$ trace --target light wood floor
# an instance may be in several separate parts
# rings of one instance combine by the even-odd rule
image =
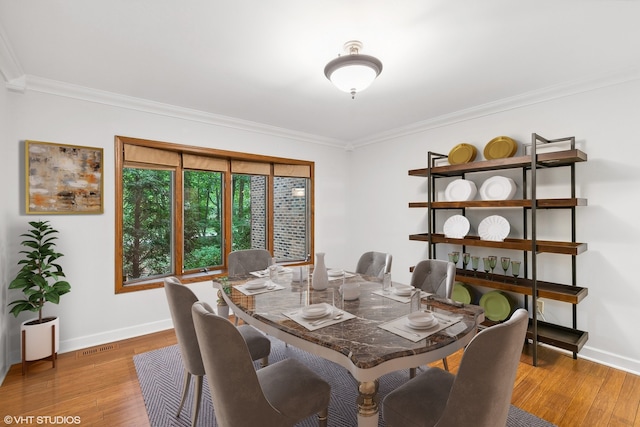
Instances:
[[[133,355],[174,344],[176,340],[173,329],[145,336],[113,343],[114,348],[88,355],[76,352],[59,355],[57,369],[51,369],[51,362],[38,362],[31,365],[26,376],[21,376],[21,365],[13,365],[0,389],[0,416],[80,416],[82,426],[145,426],[149,425],[133,362]],[[574,360],[569,356],[547,348],[539,347],[538,367],[532,367],[526,348],[518,372],[512,401],[514,405],[560,426],[640,426],[640,377],[580,359]],[[456,371],[461,355],[460,351],[448,358],[451,370]],[[12,425],[30,425],[25,423]]]

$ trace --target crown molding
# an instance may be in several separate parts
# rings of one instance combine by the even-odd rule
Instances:
[[[345,142],[337,139],[329,138],[264,124],[201,111],[119,94],[34,76],[27,75],[24,84],[26,90],[64,97],[126,109],[212,125],[230,128],[238,130],[334,147],[344,148]]]
[[[24,76],[24,72],[13,51],[3,28],[0,25],[0,73],[4,77],[5,82],[9,83]],[[13,89],[8,83],[7,88]]]
[[[503,112],[557,99],[624,83],[640,79],[640,69],[631,69],[620,72],[608,74],[552,86],[503,99],[447,114],[359,139],[351,142],[353,149],[427,131],[433,129]]]
[[[171,105],[43,78],[24,74],[13,77],[5,83],[7,88],[21,92],[27,90],[133,110],[249,132],[273,136],[353,151],[366,146],[395,139],[470,120],[598,89],[640,79],[640,69],[631,69],[623,72],[598,76],[591,78],[548,87],[436,117],[352,141],[347,141],[319,136],[278,127]],[[7,52],[3,50],[3,40],[0,27],[0,70],[5,77],[22,71],[17,63],[10,60],[5,72]]]

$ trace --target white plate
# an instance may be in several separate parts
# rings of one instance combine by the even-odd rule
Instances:
[[[454,238],[464,238],[468,233],[470,228],[470,224],[467,218],[461,215],[453,215],[446,220],[444,224],[443,229],[445,237]]]
[[[329,277],[338,277],[343,275],[344,271],[345,270],[339,269],[332,269],[327,271]]]
[[[445,190],[445,201],[469,201],[474,199],[477,192],[477,188],[475,183],[471,181],[463,179],[456,179],[447,186]]]
[[[481,221],[478,227],[478,233],[481,239],[481,240],[496,241],[503,241],[508,235],[510,231],[510,224],[504,217],[496,215],[487,217]]]
[[[306,319],[314,319],[319,318],[325,316],[331,312],[331,306],[325,303],[320,303],[318,304],[313,304],[302,308],[301,313],[302,317]]]
[[[396,295],[401,296],[410,296],[412,292],[415,288],[410,286],[404,286],[400,287],[396,286],[397,287],[393,287],[393,291]]]
[[[515,195],[516,189],[516,183],[510,178],[499,176],[494,176],[484,181],[480,189],[480,196],[482,200],[510,200]]]
[[[408,318],[406,318],[406,325],[413,329],[420,329],[418,330],[428,329],[432,328],[438,325],[438,320],[435,318],[433,318],[433,322],[427,325],[428,324],[417,324],[413,322]]]
[[[418,327],[431,327],[437,324],[437,320],[433,314],[429,312],[418,311],[411,313],[406,317],[410,325]]]
[[[267,282],[263,280],[253,280],[251,281],[246,283],[244,287],[246,288],[244,289],[252,290],[261,289],[267,286]]]

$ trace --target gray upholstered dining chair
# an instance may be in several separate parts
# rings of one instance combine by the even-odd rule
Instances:
[[[428,259],[418,262],[415,266],[411,278],[410,285],[441,297],[450,299],[453,291],[454,281],[456,272],[455,266],[452,262],[435,259]]]
[[[355,272],[361,274],[381,278],[383,277],[384,273],[389,273],[391,270],[392,258],[392,254],[371,251],[363,254],[358,261]]]
[[[317,413],[320,426],[326,427],[331,388],[329,384],[300,362],[291,358],[280,361],[257,371],[253,370],[249,352],[236,328],[229,322],[215,314],[209,305],[203,302],[197,302],[192,307],[193,318],[218,425],[222,427],[292,427],[298,422]]]
[[[455,274],[455,266],[452,262],[435,259],[428,259],[418,262],[414,268],[410,281],[410,285],[429,293],[434,294],[443,298],[451,299],[454,284]],[[448,370],[447,358],[442,359],[445,370]],[[415,368],[410,371],[410,377],[415,377]]]
[[[202,382],[205,372],[192,318],[191,307],[198,300],[196,296],[188,287],[183,285],[176,277],[169,277],[164,279],[164,286],[185,370],[183,391],[181,400],[176,417],[180,415],[189,389],[191,377],[195,377],[192,416],[192,426],[196,425],[200,405],[202,390]],[[243,325],[238,328],[239,333],[246,342],[253,360],[261,359],[263,366],[267,365],[272,343],[268,338],[251,326]]]
[[[506,425],[517,370],[526,334],[529,315],[525,309],[517,309],[508,321],[485,329],[476,335],[467,346],[462,357],[457,376],[438,368],[431,368],[389,393],[383,400],[383,417],[387,426],[394,427],[420,426],[457,427],[463,426],[486,427],[497,427]]]
[[[262,249],[248,249],[246,250],[239,250],[231,252],[228,255],[227,261],[228,265],[228,276],[230,277],[247,275],[251,272],[267,269],[272,264],[272,257],[269,251]]]

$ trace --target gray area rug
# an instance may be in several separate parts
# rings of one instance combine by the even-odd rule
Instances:
[[[134,356],[134,362],[151,426],[155,427],[176,426],[189,426],[192,405],[190,392],[180,417],[175,417],[181,396],[183,376],[183,366],[178,346],[175,345]],[[270,357],[270,364],[286,358],[295,358],[308,366],[330,383],[332,393],[329,411],[329,427],[353,427],[357,425],[357,417],[355,406],[357,391],[356,382],[346,370],[338,365],[291,346],[285,346],[283,342],[272,338],[272,351]],[[507,426],[514,427],[550,427],[554,425],[511,405]],[[217,426],[208,386],[205,378],[200,412],[197,426]],[[389,392],[409,380],[408,371],[399,371],[381,377],[379,391],[381,399]],[[301,427],[317,427],[317,418],[312,416],[297,425]],[[385,426],[384,422],[380,416],[379,426]]]

